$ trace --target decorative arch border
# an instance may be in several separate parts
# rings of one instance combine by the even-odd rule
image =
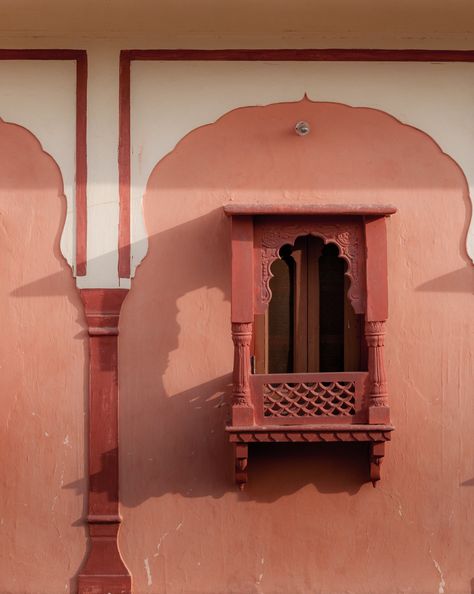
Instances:
[[[76,223],[75,228],[75,260],[73,268],[74,276],[85,276],[87,272],[87,88],[88,66],[86,50],[62,49],[0,49],[0,60],[33,60],[37,61],[46,60],[71,60],[76,62],[76,129],[75,158],[75,194],[74,199]]]
[[[212,50],[184,49],[154,49],[142,50],[138,49],[122,50],[120,56],[119,101],[119,214],[118,263],[119,278],[125,279],[131,277],[131,229],[130,225],[131,203],[131,65],[132,61],[225,61],[234,62],[238,61],[325,62],[411,62],[474,63],[474,50],[432,50],[410,49],[395,50],[390,49],[234,49]]]
[[[348,297],[356,314],[364,314],[366,306],[365,269],[365,251],[362,224],[357,220],[330,220],[326,219],[321,219],[287,222],[282,225],[269,221],[257,223],[256,228],[256,235],[258,247],[255,284],[256,309],[261,313],[265,311],[272,297],[270,286],[270,281],[273,276],[271,269],[273,262],[279,258],[279,250],[286,244],[294,245],[296,238],[307,235],[311,235],[321,238],[325,244],[332,243],[338,247],[340,256],[347,264],[345,275],[349,278],[350,282]]]

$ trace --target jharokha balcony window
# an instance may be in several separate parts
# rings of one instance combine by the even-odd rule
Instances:
[[[370,478],[374,484],[380,479],[380,465],[393,429],[390,419],[383,350],[387,314],[387,248],[385,218],[397,211],[394,207],[378,205],[232,205],[224,206],[225,213],[232,218],[232,336],[234,344],[234,362],[232,420],[227,429],[231,441],[235,446],[236,481],[242,488],[247,481],[248,447],[249,443],[340,441],[370,443]]]

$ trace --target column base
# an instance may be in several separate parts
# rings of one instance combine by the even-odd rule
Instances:
[[[90,550],[84,567],[78,577],[78,594],[132,594],[132,578],[121,556],[117,542],[119,523],[89,524],[90,544]]]

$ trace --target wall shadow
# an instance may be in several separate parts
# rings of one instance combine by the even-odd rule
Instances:
[[[474,293],[474,268],[469,262],[468,266],[462,268],[443,275],[426,282],[420,285],[416,288],[416,291],[435,292],[458,293]]]
[[[87,429],[82,420],[87,415],[88,351],[84,310],[72,272],[60,250],[60,240],[66,217],[67,208],[60,169],[54,159],[43,150],[37,138],[23,126],[0,121],[0,243],[2,247],[2,312],[5,317],[2,336],[8,347],[2,350],[2,387],[5,411],[12,415],[12,423],[7,428],[7,456],[17,468],[8,479],[10,496],[20,510],[7,503],[2,513],[8,524],[8,515],[24,517],[28,508],[35,510],[30,532],[20,520],[13,536],[18,550],[34,558],[38,548],[47,565],[54,558],[57,570],[53,581],[47,586],[55,588],[58,580],[68,580],[70,591],[74,591],[77,572],[70,568],[82,557],[86,539],[84,521],[73,521],[74,530],[66,533],[70,520],[65,514],[74,507],[82,519],[86,514],[87,500],[73,501],[71,497],[60,497],[64,477],[76,472],[78,466],[87,464],[87,450],[76,452],[77,442],[87,444]],[[31,573],[26,572],[22,579],[34,583],[34,588],[42,589],[43,575],[33,562]],[[9,560],[10,574],[14,576],[17,562],[22,567],[22,553]],[[28,489],[22,481],[26,479],[17,471],[23,464],[27,469]],[[36,539],[31,538],[35,525],[45,527]],[[79,476],[80,492],[85,488],[87,478]],[[15,442],[19,446],[9,453]],[[16,415],[21,415],[21,423],[17,422]],[[58,538],[66,541],[58,546]],[[22,548],[27,540],[29,549]],[[74,344],[71,339],[81,341]]]
[[[127,507],[135,507],[144,501],[170,493],[178,493],[185,497],[221,497],[228,492],[238,492],[233,475],[233,451],[224,429],[230,417],[233,352],[230,329],[230,224],[220,208],[149,237],[148,255],[138,270],[122,309],[119,340],[121,429],[121,500]],[[272,501],[297,491],[309,483],[324,493],[347,491],[354,494],[369,477],[368,452],[364,444],[275,444],[271,447],[256,443],[251,449],[249,461],[250,483],[242,497],[263,501]],[[213,350],[217,359],[214,368],[227,371],[180,391],[170,392],[166,376],[172,374],[172,384],[180,384],[179,374],[192,377],[213,373]],[[203,288],[207,291],[196,309],[196,315],[203,314],[204,320],[195,319],[192,312],[180,323],[184,315],[180,306],[181,298]],[[202,349],[202,364],[206,371],[201,374],[191,368],[200,364],[198,352],[191,349],[193,344]],[[174,357],[177,350],[185,349],[193,356],[189,363],[185,356],[180,355],[182,370]],[[218,304],[219,310],[213,308],[213,301]]]

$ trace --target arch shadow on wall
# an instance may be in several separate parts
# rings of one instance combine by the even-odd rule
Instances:
[[[470,210],[465,179],[458,166],[425,134],[377,110],[305,101],[297,103],[234,110],[213,124],[194,130],[156,167],[150,178],[144,205],[149,230],[148,255],[139,269],[123,308],[120,345],[122,499],[129,507],[170,491],[192,497],[208,495],[219,497],[233,488],[230,448],[223,432],[230,400],[232,348],[229,327],[230,272],[229,225],[221,211],[221,205],[232,200],[349,202],[355,188],[358,199],[368,195],[373,200],[399,202],[402,215],[413,200],[413,189],[421,191],[421,200],[426,202],[426,179],[414,176],[408,198],[399,193],[407,179],[404,163],[391,155],[380,178],[376,160],[369,172],[374,186],[359,176],[351,188],[350,176],[359,175],[360,167],[354,160],[354,143],[371,143],[373,153],[384,155],[388,127],[396,136],[405,155],[406,142],[413,143],[413,152],[443,165],[440,188],[449,194],[454,188],[461,216],[450,250],[458,252],[467,265],[412,287],[417,291],[469,292],[472,269],[464,249]],[[347,451],[344,443],[339,446],[317,444],[275,448],[255,447],[246,497],[272,500],[312,482],[323,492],[346,490],[355,493],[366,478],[364,446]],[[166,377],[173,359],[191,333],[208,342],[216,328],[219,339],[219,364],[214,366],[207,359],[207,379],[197,377],[186,388],[168,390]],[[316,138],[326,150],[329,143],[345,166],[339,176],[341,187],[329,183],[325,171],[336,177],[334,162],[328,162],[318,145],[310,150],[320,156],[308,165],[308,146],[292,133],[295,117],[313,120],[317,116]],[[58,275],[54,275],[24,285],[14,293],[18,297],[64,294]],[[182,315],[182,301],[200,291],[207,293],[195,301],[208,317],[203,319],[200,313]],[[196,368],[200,362],[187,360],[180,371],[173,370],[172,382],[189,374],[186,365]],[[347,119],[359,115],[361,130],[353,129]],[[59,252],[59,229],[55,238],[56,256],[66,265]],[[237,158],[229,159],[228,145],[232,146]],[[83,493],[83,481],[70,484]],[[277,171],[284,155],[285,171]],[[111,253],[99,258],[112,262]],[[283,156],[275,147],[287,147]],[[387,188],[396,195],[386,199]],[[82,309],[80,303],[74,295],[71,300]],[[199,354],[199,344],[194,344],[194,352]]]
[[[412,250],[420,236],[420,211],[441,219],[439,210],[451,204],[455,223],[447,245],[442,246],[447,253],[448,280],[415,281],[410,291],[468,291],[471,269],[464,245],[470,218],[470,203],[464,174],[429,136],[378,110],[304,100],[298,103],[236,109],[212,124],[190,132],[150,175],[143,204],[149,236],[147,256],[138,269],[122,312],[120,349],[122,501],[132,507],[147,499],[169,493],[179,493],[185,497],[220,496],[234,488],[231,475],[231,452],[223,430],[230,401],[232,352],[230,336],[230,277],[229,226],[220,207],[231,200],[246,202],[394,202],[402,213],[392,228],[392,239],[400,250]],[[246,497],[268,502],[296,491],[310,483],[322,492],[357,492],[368,479],[365,446],[293,445],[268,447],[260,445],[254,448]],[[310,121],[315,134],[301,139],[294,134],[294,122],[303,119]],[[434,249],[439,250],[445,241],[441,234]],[[453,287],[451,274],[463,279]],[[466,265],[453,271],[451,261]],[[445,201],[433,210],[430,206]]]
[[[365,127],[362,139],[373,138],[374,127],[383,119],[408,134],[409,140],[424,140],[431,158],[444,159],[459,184],[466,184],[462,173],[427,135],[375,110],[330,104],[316,104],[306,100],[301,103],[235,110],[214,124],[198,129],[185,138],[171,154],[157,165],[148,184],[146,203],[159,206],[151,218],[163,226],[155,233],[151,225],[147,257],[140,267],[123,309],[120,341],[122,499],[129,507],[168,492],[177,492],[190,497],[210,495],[218,497],[235,488],[232,481],[231,452],[223,430],[230,402],[232,349],[229,327],[230,272],[229,225],[219,206],[236,196],[243,199],[328,201],[324,194],[330,191],[332,201],[347,199],[348,172],[343,176],[344,188],[340,193],[311,178],[296,142],[302,140],[289,135],[295,116],[313,118],[313,107],[339,110],[338,127],[347,134],[347,114],[362,113],[364,126],[368,116],[375,116],[375,123]],[[311,483],[323,492],[341,491],[356,492],[367,479],[365,446],[352,447],[349,457],[345,445],[316,445],[256,447],[250,471],[250,484],[244,497],[273,500]],[[209,379],[192,381],[188,387],[168,393],[165,380],[171,361],[189,330],[189,319],[180,321],[183,297],[203,290],[212,296],[212,305],[219,304],[218,325],[223,356],[214,371],[208,360]],[[249,153],[249,145],[261,143],[262,117],[266,112],[269,116],[264,140],[267,149],[254,167],[267,173],[250,181],[246,169],[225,166],[223,146],[240,133],[242,147],[238,157]],[[276,138],[280,142],[293,143],[287,170],[293,173],[283,195],[274,168],[280,157],[272,148]],[[53,275],[16,289],[16,297],[63,294]],[[470,204],[465,190],[462,202],[462,231],[454,240],[462,251],[469,221]],[[192,140],[209,144],[208,133],[216,135],[214,160],[205,151],[197,158]],[[470,290],[465,279],[472,270],[468,267],[446,274],[446,286],[453,290],[450,275],[463,276],[459,291]],[[195,201],[194,188],[199,188],[200,211],[191,217],[175,216]],[[158,202],[152,192],[158,192],[158,198],[179,199],[190,193],[192,199],[173,211],[166,201]],[[346,164],[353,147],[349,142],[338,155]],[[441,290],[433,279],[414,290]],[[320,126],[317,137],[327,144],[330,130]],[[248,126],[243,126],[235,116],[241,113],[250,117]],[[397,162],[390,164],[388,173],[396,183]],[[358,192],[370,191],[370,186],[359,181]],[[84,492],[83,481],[68,485]],[[206,310],[206,297],[197,300],[202,311]],[[414,186],[423,189],[424,179],[418,179]],[[451,181],[443,180],[442,188],[449,190]],[[204,253],[195,252],[196,245],[204,246]],[[198,366],[198,361],[188,361],[185,365]],[[228,118],[234,119],[226,132]],[[321,118],[321,122],[332,122],[331,118]],[[319,194],[307,194],[316,187]],[[190,171],[183,177],[183,166]],[[109,253],[100,259],[112,259]],[[462,257],[468,263],[467,256],[463,250]],[[217,180],[211,176],[218,170]]]
[[[353,129],[351,140],[338,155],[352,155],[354,139],[374,142],[374,132],[382,119],[384,133],[388,124],[415,141],[414,150],[418,151],[420,140],[430,159],[442,160],[450,175],[440,183],[444,191],[458,188],[461,223],[450,249],[457,245],[462,258],[467,263],[464,241],[469,222],[470,205],[462,172],[425,134],[373,109],[356,108],[335,104],[317,104],[306,100],[298,104],[281,104],[264,108],[243,108],[226,115],[216,123],[199,129],[184,138],[175,150],[157,165],[150,179],[145,200],[145,210],[150,233],[147,257],[139,269],[123,308],[120,345],[122,499],[129,507],[167,492],[177,492],[190,497],[209,495],[218,497],[235,488],[232,481],[231,452],[223,430],[230,400],[232,348],[229,327],[230,272],[229,225],[221,211],[221,205],[236,197],[241,201],[260,200],[328,201],[349,200],[351,189],[346,170],[342,189],[310,176],[328,169],[325,161],[319,169],[306,167],[307,158],[295,142],[306,141],[289,134],[296,116],[314,118],[313,108],[339,110],[336,131],[348,135],[347,116],[362,114],[363,134],[358,136]],[[247,497],[272,500],[312,483],[323,492],[356,491],[367,478],[365,447],[351,448],[349,456],[344,446],[317,445],[281,446],[269,452],[265,445],[254,449]],[[166,376],[173,358],[187,335],[192,334],[209,341],[218,321],[220,363],[215,368],[207,361],[207,380],[197,379],[185,388],[168,392]],[[208,310],[204,325],[189,332],[182,316],[181,300],[200,291],[213,296],[196,299],[202,312]],[[63,290],[54,280],[57,274],[24,285],[15,292],[18,297],[62,294]],[[283,191],[274,172],[282,157],[272,149],[279,141],[293,147],[285,171],[291,173]],[[239,158],[250,154],[254,176],[233,161],[227,169],[223,147],[231,140],[234,148],[240,146]],[[450,274],[463,279],[453,290],[470,291],[467,279],[472,267],[468,266],[446,274],[448,290],[453,291]],[[397,192],[404,183],[403,168],[391,159],[387,172]],[[322,117],[317,136],[323,144],[331,140],[329,125],[335,118]],[[440,291],[435,278],[413,289]],[[175,384],[177,375],[187,376],[186,364],[196,368],[200,361],[189,361],[171,378]],[[374,193],[365,180],[358,180],[357,193]],[[262,136],[265,145],[259,160],[249,148],[262,145]],[[423,179],[418,179],[409,189],[426,190]],[[201,149],[203,144],[216,148],[214,158]],[[401,212],[413,198],[397,195],[402,201]],[[69,485],[84,493],[84,483],[79,481]],[[186,209],[198,203],[198,211],[190,215]],[[248,116],[248,126],[242,126],[239,115]],[[219,314],[215,321],[213,306],[218,303]],[[175,201],[179,208],[168,209],[169,201]],[[262,116],[266,114],[268,123],[262,129]],[[352,164],[349,169],[354,173],[357,164]],[[111,255],[107,254],[100,258],[108,261]],[[368,125],[367,116],[376,120]],[[241,143],[234,143],[236,133]],[[154,205],[155,211],[146,212]]]
[[[86,464],[84,446],[86,431],[84,420],[87,409],[87,344],[83,308],[71,270],[60,250],[60,239],[66,217],[66,201],[60,169],[52,157],[44,151],[38,139],[24,127],[0,120],[0,226],[2,293],[2,338],[1,343],[3,407],[8,427],[2,449],[5,455],[4,474],[9,476],[9,488],[2,513],[4,536],[8,539],[8,523],[12,521],[16,550],[28,550],[28,570],[24,569],[22,555],[15,555],[13,564],[5,574],[25,580],[24,588],[63,590],[75,588],[75,577],[71,577],[71,565],[80,565],[85,553],[85,530],[81,519],[85,514],[85,500],[64,489],[73,477],[85,489],[84,468]],[[42,570],[42,562],[57,568],[53,579]]]
[[[141,269],[162,270],[165,276],[155,275],[156,285],[143,290],[137,281],[123,305],[120,340],[121,432],[121,500],[131,508],[147,499],[177,492],[186,497],[221,497],[227,492],[236,490],[233,477],[232,450],[224,430],[230,414],[232,349],[229,318],[230,278],[229,223],[219,208],[204,215],[150,237],[148,257]],[[263,445],[252,447],[252,466],[249,485],[242,497],[260,500],[273,500],[294,492],[310,482],[323,492],[356,491],[367,479],[365,445],[351,449],[344,445],[302,444],[291,447],[283,444],[271,450]],[[195,347],[196,359],[182,369],[183,376],[200,365],[199,340],[217,343],[218,361],[213,360],[213,354],[203,349],[201,363],[208,370],[209,380],[190,380],[190,387],[169,393],[167,376],[170,368],[174,368],[172,381],[181,384],[179,366],[176,357],[188,339],[188,323],[197,335]],[[187,322],[182,319],[188,295],[193,296],[204,319],[198,321],[192,313]],[[171,254],[179,243],[183,248],[182,257],[167,269]],[[199,243],[210,258],[202,258],[192,247]],[[148,323],[128,324],[137,314]],[[213,303],[205,303],[208,296],[222,311],[216,312]],[[130,431],[134,438],[123,436]],[[163,278],[168,289],[163,291]],[[211,320],[215,312],[217,320]]]

